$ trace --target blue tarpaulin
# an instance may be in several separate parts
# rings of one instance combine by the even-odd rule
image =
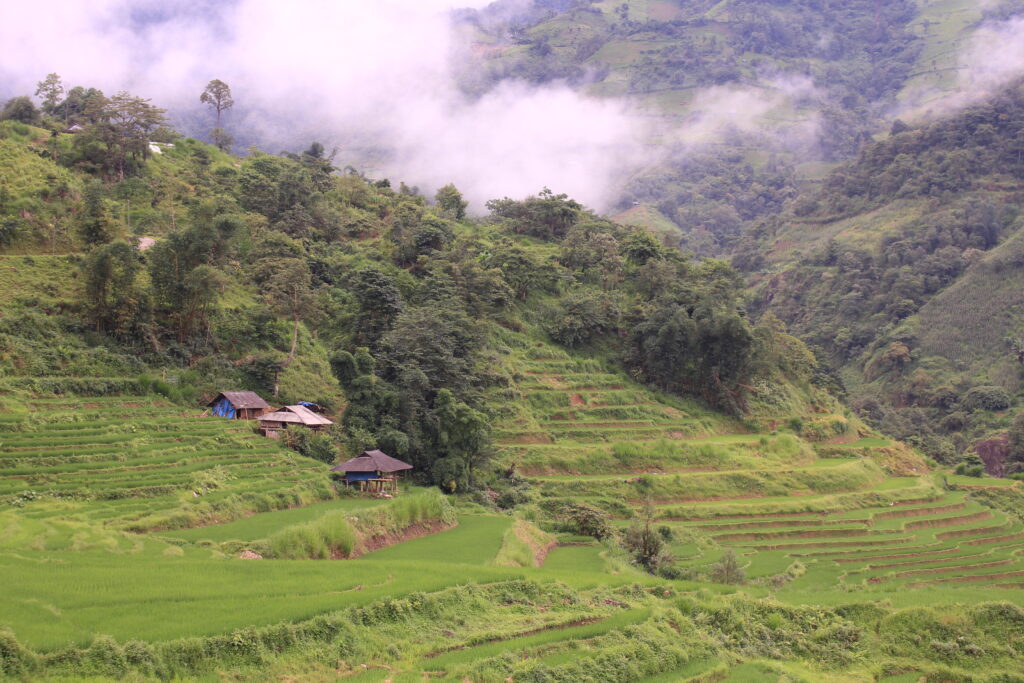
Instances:
[[[215,404],[212,411],[215,416],[231,419],[235,419],[236,413],[234,406],[225,398],[223,398]]]

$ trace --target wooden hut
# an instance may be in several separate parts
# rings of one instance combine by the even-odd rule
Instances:
[[[271,410],[271,406],[253,391],[240,391],[238,392],[221,392],[208,405],[213,415],[230,419],[256,419]]]
[[[398,494],[398,472],[414,469],[411,465],[390,456],[378,450],[372,450],[332,468],[332,471],[344,473],[346,485],[353,486],[358,486],[360,490],[383,493]]]
[[[259,417],[260,429],[263,434],[269,436],[276,436],[278,432],[285,429],[290,425],[299,425],[307,427],[315,431],[321,431],[334,422],[314,412],[303,405],[291,405],[283,407],[276,411],[264,414]]]

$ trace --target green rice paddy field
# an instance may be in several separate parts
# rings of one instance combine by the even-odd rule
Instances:
[[[235,680],[350,678],[357,681],[470,680],[768,681],[808,680],[1018,680],[1024,641],[1024,524],[1008,510],[988,507],[970,487],[1004,482],[887,470],[892,444],[871,434],[853,434],[824,446],[791,432],[757,433],[693,404],[652,394],[615,373],[545,346],[516,359],[520,398],[499,431],[500,462],[526,475],[539,509],[583,500],[610,511],[617,527],[626,528],[652,503],[654,523],[671,531],[676,580],[653,577],[631,566],[616,545],[563,534],[538,567],[506,567],[495,564],[514,519],[462,502],[455,527],[432,527],[346,560],[238,559],[244,549],[271,552],[271,538],[302,529],[325,529],[331,521],[391,514],[388,500],[338,496],[323,467],[260,437],[246,424],[206,417],[146,396],[91,398],[6,398],[0,416],[0,605],[0,674],[12,679],[220,679],[230,670]],[[714,583],[712,568],[731,550],[746,576],[737,586]],[[402,496],[435,495],[411,487]]]

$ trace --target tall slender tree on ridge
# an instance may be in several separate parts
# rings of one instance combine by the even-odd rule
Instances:
[[[200,97],[200,101],[210,106],[215,112],[216,118],[215,127],[211,133],[211,138],[216,146],[223,151],[229,149],[233,141],[232,137],[221,127],[221,117],[223,112],[233,107],[234,103],[229,85],[218,79],[213,79],[207,85]]]

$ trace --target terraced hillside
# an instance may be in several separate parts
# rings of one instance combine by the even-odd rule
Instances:
[[[879,464],[893,461],[889,441],[850,434],[840,443],[816,444],[791,433],[762,433],[689,402],[665,398],[634,385],[627,377],[544,346],[512,357],[522,397],[500,435],[503,462],[517,466],[539,492],[542,505],[588,500],[612,511],[624,526],[653,498],[659,526],[671,528],[678,580],[653,577],[629,566],[614,546],[562,535],[559,548],[530,547],[542,564],[507,562],[523,521],[467,505],[452,528],[423,517],[421,502],[449,504],[435,493],[410,491],[393,501],[346,497],[313,503],[325,491],[323,465],[288,454],[241,423],[203,417],[154,396],[7,398],[2,415],[5,500],[13,504],[0,514],[0,548],[5,654],[0,675],[44,680],[88,676],[192,679],[229,667],[245,680],[294,675],[362,681],[469,680],[613,680],[617,681],[810,680],[841,670],[852,680],[886,680],[889,673],[962,671],[965,662],[922,655],[895,624],[909,613],[874,606],[868,618],[843,606],[875,599],[900,606],[1024,599],[1024,524],[927,475],[893,477]],[[958,632],[992,673],[1012,671],[1024,612],[1005,604],[914,615],[934,629],[955,614]],[[414,522],[415,534],[388,536],[385,547],[342,562],[304,559],[235,560],[242,547],[273,554],[312,533],[331,543],[340,520],[359,526]],[[710,583],[709,569],[729,549],[736,551],[748,579],[739,589]]]
[[[1024,585],[1024,526],[1020,520],[971,499],[968,489],[955,490],[969,479],[936,478],[912,452],[849,423],[842,414],[818,414],[780,431],[756,433],[757,426],[786,424],[769,416],[740,423],[709,414],[698,405],[658,396],[591,360],[578,360],[557,349],[536,345],[512,360],[521,397],[519,412],[498,432],[502,460],[535,486],[544,509],[555,510],[566,503],[587,502],[609,511],[623,529],[648,514],[669,534],[679,576],[711,581],[713,569],[731,548],[750,584],[769,588],[781,599],[804,603],[823,593],[836,603],[847,602],[852,592],[913,604],[945,583],[965,584],[981,598],[996,595],[1019,599],[1014,589]],[[552,551],[545,567],[609,569],[611,559],[600,545],[566,537],[567,544]],[[842,425],[838,435],[820,425]]]
[[[332,497],[323,465],[296,455],[254,432],[252,423],[200,416],[200,409],[187,410],[150,395],[76,398],[7,398],[4,403],[8,411],[0,414],[0,497],[21,505],[43,496],[60,502],[51,506],[54,515],[68,516],[125,529],[174,528],[230,518],[249,511],[272,509]]]

